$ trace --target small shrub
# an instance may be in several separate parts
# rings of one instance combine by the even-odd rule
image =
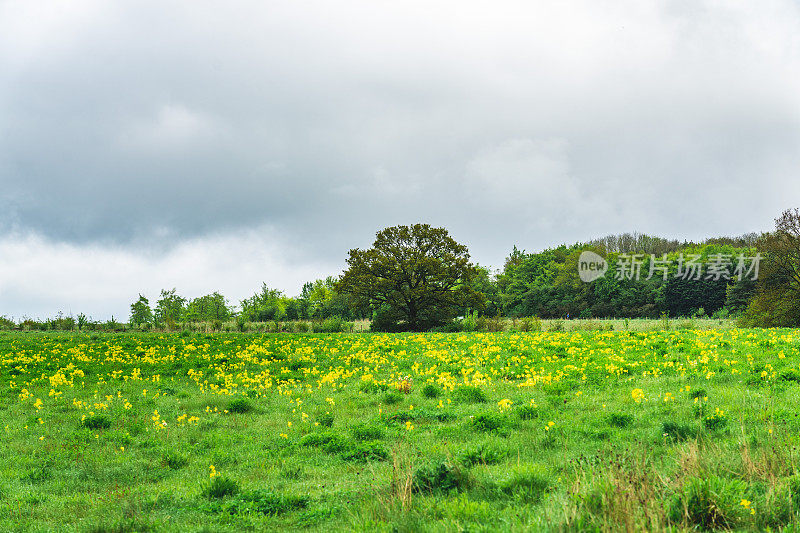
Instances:
[[[185,457],[173,451],[165,453],[162,459],[162,464],[168,467],[173,470],[178,470],[184,467],[188,464],[188,458]]]
[[[475,415],[472,419],[471,422],[472,427],[480,431],[489,432],[496,432],[505,425],[505,417],[495,412],[486,412]]]
[[[548,331],[553,332],[561,332],[565,331],[564,321],[562,319],[558,319],[552,321],[548,329]]]
[[[781,381],[792,382],[796,383],[800,382],[800,373],[793,369],[790,369],[780,374],[779,378]]]
[[[320,447],[327,453],[337,453],[347,448],[349,443],[347,438],[337,433],[331,432],[322,432],[305,435],[300,441],[300,445],[305,446]]]
[[[219,499],[237,494],[239,491],[239,484],[235,480],[222,476],[216,476],[204,487],[202,495],[210,499]]]
[[[354,444],[350,446],[339,454],[342,459],[346,461],[351,461],[364,462],[372,460],[383,461],[388,460],[389,454],[380,442],[371,441],[373,442],[362,442]]]
[[[723,411],[722,411],[717,408],[714,413],[703,418],[703,425],[707,430],[712,431],[719,431],[727,427],[728,420]]]
[[[467,385],[455,388],[452,393],[452,399],[459,403],[486,403],[488,399],[485,393],[480,388],[473,386],[465,386]]]
[[[29,471],[25,475],[20,477],[20,480],[24,482],[34,483],[38,483],[46,481],[52,478],[53,469],[53,461],[49,460],[47,462]],[[0,494],[0,499],[2,499],[1,492]]]
[[[293,323],[293,328],[294,332],[299,333],[308,333],[311,329],[311,325],[307,322],[301,321],[297,321]]]
[[[389,405],[393,405],[401,403],[404,401],[404,394],[397,392],[391,392],[383,395],[383,403]]]
[[[436,461],[423,466],[414,472],[413,477],[413,488],[414,492],[446,492],[463,490],[470,485],[469,478],[466,472],[457,466],[453,465],[446,461]]]
[[[422,388],[422,394],[427,398],[436,398],[440,396],[441,390],[435,384],[429,383]]]
[[[632,425],[634,421],[633,415],[627,414],[611,413],[608,417],[608,422],[612,427],[621,428],[626,428]]]
[[[689,398],[692,399],[702,399],[708,396],[707,392],[706,390],[701,388],[702,389],[696,389],[689,392]]]
[[[477,316],[475,312],[471,313],[468,313],[465,317],[460,323],[461,331],[467,332],[471,332],[480,331],[477,322]]]
[[[243,397],[237,397],[230,401],[227,407],[228,412],[233,413],[245,413],[249,412],[253,409],[252,405],[247,398]]]
[[[108,416],[100,414],[88,416],[81,421],[81,425],[86,428],[94,430],[108,429],[111,425],[111,421]]]
[[[692,407],[692,412],[695,418],[703,418],[706,414],[708,407],[705,402],[695,403]]]
[[[459,456],[460,463],[466,467],[470,467],[479,464],[489,465],[499,463],[509,455],[507,450],[494,447],[483,443],[466,450]]]
[[[697,431],[690,426],[670,421],[663,421],[661,428],[661,435],[674,441],[684,441],[694,434]]]
[[[321,427],[332,428],[334,421],[334,415],[328,413],[324,413],[316,416],[316,421]]]

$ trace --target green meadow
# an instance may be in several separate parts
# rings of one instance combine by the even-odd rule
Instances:
[[[567,331],[378,334],[120,333],[0,333],[0,531],[87,532],[192,531],[596,531],[795,530],[800,510],[800,479],[797,462],[800,434],[800,330],[697,327],[653,320],[645,326],[582,327]]]

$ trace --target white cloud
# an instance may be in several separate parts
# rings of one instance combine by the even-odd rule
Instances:
[[[128,126],[123,128],[120,138],[122,148],[142,149],[148,151],[160,151],[191,147],[194,143],[207,142],[213,140],[213,136],[222,133],[220,128],[215,126],[211,118],[206,116],[201,112],[191,110],[181,104],[162,104],[157,110],[154,115],[145,120],[139,119],[132,120]]]
[[[97,319],[114,317],[127,320],[130,305],[141,292],[154,304],[161,290],[176,287],[182,296],[192,298],[219,291],[234,304],[256,292],[263,282],[290,295],[298,295],[304,282],[327,276],[340,270],[340,265],[303,260],[291,246],[277,238],[268,227],[250,231],[238,231],[234,234],[221,233],[183,242],[171,249],[161,250],[93,244],[80,245],[54,242],[32,234],[16,234],[0,238],[0,254],[4,267],[0,272],[0,315],[47,317],[58,311],[75,314],[82,312]]]

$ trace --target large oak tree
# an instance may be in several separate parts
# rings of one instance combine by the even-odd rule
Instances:
[[[336,290],[350,296],[357,305],[370,305],[383,313],[384,321],[395,324],[395,329],[421,331],[443,324],[468,308],[480,308],[483,304],[483,296],[474,290],[473,282],[479,273],[478,267],[470,263],[468,249],[451,238],[446,230],[425,224],[417,224],[410,226],[394,226],[378,232],[372,248],[365,250],[351,249],[347,261],[348,268],[336,283]]]

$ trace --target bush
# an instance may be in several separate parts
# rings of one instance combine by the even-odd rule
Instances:
[[[252,411],[253,408],[252,405],[247,398],[241,397],[237,397],[229,402],[227,408],[228,412],[233,413],[246,413]]]
[[[466,467],[470,467],[479,464],[489,465],[499,463],[509,455],[507,450],[494,447],[482,443],[466,450],[459,457],[461,464]]]
[[[239,483],[227,477],[220,476],[216,476],[204,487],[202,495],[210,499],[219,499],[237,494],[239,491]]]
[[[712,431],[719,431],[727,427],[728,421],[723,411],[716,409],[715,413],[707,416],[703,418],[703,425],[707,430]]]
[[[690,426],[680,424],[670,421],[663,421],[661,428],[661,435],[674,441],[684,441],[697,432]]]
[[[626,428],[632,425],[634,421],[633,415],[627,414],[611,413],[608,417],[608,422],[612,427],[621,428]]]
[[[440,396],[441,390],[435,385],[431,383],[427,383],[422,389],[422,394],[427,398],[436,398]]]
[[[391,392],[383,395],[383,403],[389,405],[393,405],[398,404],[404,401],[404,397],[405,395],[398,392]]]
[[[468,474],[457,466],[453,465],[446,461],[436,461],[428,464],[418,469],[413,475],[413,488],[414,492],[446,492],[463,490],[470,485]]]
[[[388,460],[389,454],[379,442],[372,441],[370,442],[361,442],[351,446],[344,450],[339,454],[342,459],[346,461],[350,461],[365,462],[371,460],[383,461]]]
[[[480,388],[473,386],[468,386],[460,386],[454,389],[452,393],[452,399],[459,403],[486,403],[488,399],[485,393]]]
[[[552,321],[548,329],[548,331],[553,332],[561,332],[565,331],[564,321],[562,319],[558,319]]]
[[[173,470],[177,470],[183,468],[188,464],[188,459],[185,457],[175,452],[171,451],[165,454],[162,458],[162,464],[168,467]]]
[[[506,420],[504,416],[494,412],[484,412],[486,413],[481,413],[474,416],[471,421],[471,425],[477,430],[487,432],[496,432],[505,425]]]
[[[94,430],[108,429],[111,425],[111,420],[106,415],[98,414],[96,415],[88,416],[81,421],[81,425],[86,428]]]
[[[299,333],[305,333],[311,331],[311,325],[307,322],[301,321],[297,321],[293,323],[293,328],[294,332]]]
[[[459,330],[465,332],[472,332],[476,331],[475,316],[474,314],[468,314],[464,318],[459,321]]]
[[[689,397],[690,399],[694,399],[696,398],[701,399],[707,397],[707,392],[706,390],[701,388],[702,389],[696,389],[689,392]]]
[[[334,421],[334,415],[328,413],[324,413],[316,416],[316,421],[321,427],[332,428]]]
[[[796,383],[800,382],[800,373],[793,369],[790,369],[780,374],[779,378],[781,381],[792,382]]]
[[[299,443],[303,446],[318,447],[323,449],[327,453],[335,454],[346,449],[350,443],[347,438],[339,434],[332,432],[321,432],[309,434],[303,437]]]

